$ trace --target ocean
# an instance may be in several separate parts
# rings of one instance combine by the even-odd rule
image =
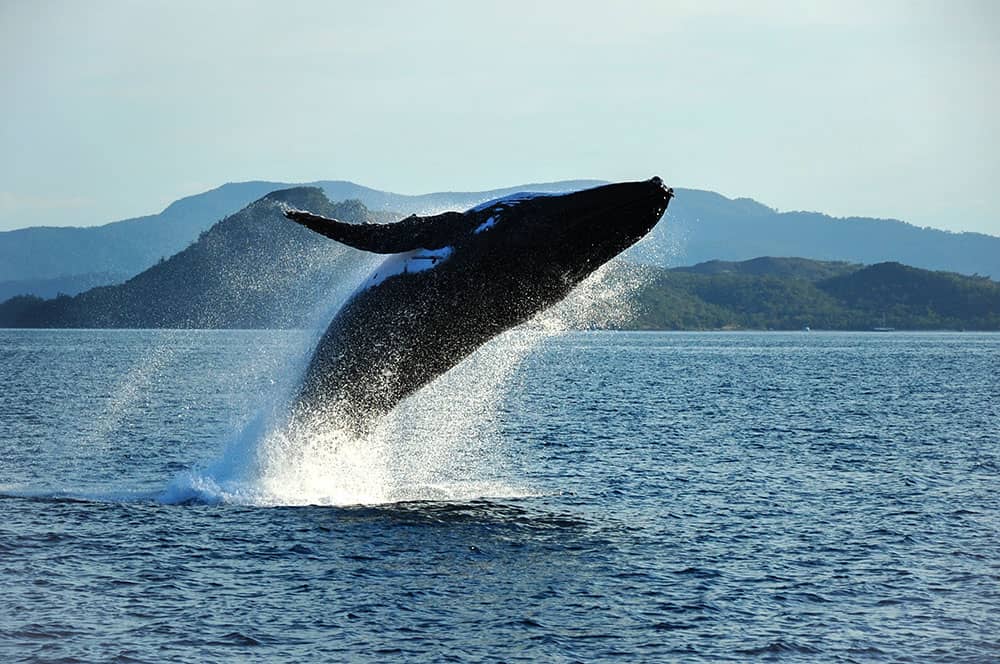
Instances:
[[[0,660],[7,662],[596,661],[998,661],[1000,645],[1000,335],[959,333],[670,333],[564,332],[524,329],[507,333],[406,402],[362,441],[327,431],[287,432],[278,423],[315,336],[301,331],[0,330]]]

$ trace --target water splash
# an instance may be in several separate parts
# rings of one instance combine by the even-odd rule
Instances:
[[[543,339],[542,333],[512,330],[489,343],[472,357],[404,401],[367,433],[359,436],[322,419],[294,419],[288,416],[288,393],[265,407],[251,423],[230,441],[221,457],[207,466],[182,472],[159,498],[164,502],[219,502],[258,505],[337,505],[380,504],[422,500],[468,500],[485,497],[515,497],[535,494],[530,488],[511,483],[505,471],[514,458],[500,437],[497,414],[503,388],[516,378],[516,369],[527,354]]]
[[[663,218],[642,241],[631,248],[623,255],[628,262],[644,265],[661,267],[678,265],[681,258],[687,254],[689,244],[692,233],[692,220],[678,217],[668,209]],[[694,219],[695,224],[701,220]]]
[[[101,415],[94,420],[89,448],[92,453],[105,453],[113,446],[113,435],[118,434],[143,406],[149,397],[149,393],[166,366],[177,360],[178,350],[173,346],[162,344],[153,349],[150,353],[140,358],[118,382],[115,388],[107,395],[105,405],[100,411]]]
[[[582,283],[567,299],[519,327],[496,337],[454,368],[403,401],[368,433],[359,435],[326,420],[292,418],[289,413],[295,384],[286,384],[226,446],[222,456],[211,464],[180,473],[159,498],[164,502],[219,502],[258,505],[338,505],[381,504],[423,500],[452,501],[537,495],[539,490],[511,478],[518,455],[517,441],[504,440],[500,432],[501,411],[506,391],[516,388],[522,361],[548,340],[568,330],[613,327],[634,315],[633,296],[648,280],[649,270],[621,261],[611,261]],[[286,375],[302,376],[309,353],[301,353]],[[327,321],[342,303],[327,304],[322,320]],[[314,346],[322,327],[310,339]]]

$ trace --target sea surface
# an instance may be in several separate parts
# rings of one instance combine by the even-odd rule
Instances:
[[[364,441],[325,431],[283,432],[280,416],[315,337],[298,331],[0,331],[0,662],[604,661],[1000,661],[1000,334],[518,332],[505,335],[407,402]]]

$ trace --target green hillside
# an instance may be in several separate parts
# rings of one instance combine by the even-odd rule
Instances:
[[[866,267],[836,262],[811,261],[806,259],[763,258],[737,263],[710,262],[687,268],[652,270],[647,284],[638,294],[640,313],[630,327],[641,329],[760,329],[795,330],[804,328],[836,330],[866,330],[879,327],[913,330],[963,329],[976,330],[1000,330],[1000,284],[985,278],[922,270],[894,263],[883,263]]]

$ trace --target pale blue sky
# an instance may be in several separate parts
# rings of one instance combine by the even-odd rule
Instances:
[[[782,210],[809,209],[840,215],[895,217],[920,225],[1000,234],[1000,108],[1000,3],[990,1],[672,2],[156,2],[0,0],[0,230],[32,225],[88,225],[160,211],[169,201],[232,181],[344,179],[402,193],[493,188],[528,182],[578,178],[635,179],[659,174],[671,185],[715,190],[729,196],[749,196]]]

